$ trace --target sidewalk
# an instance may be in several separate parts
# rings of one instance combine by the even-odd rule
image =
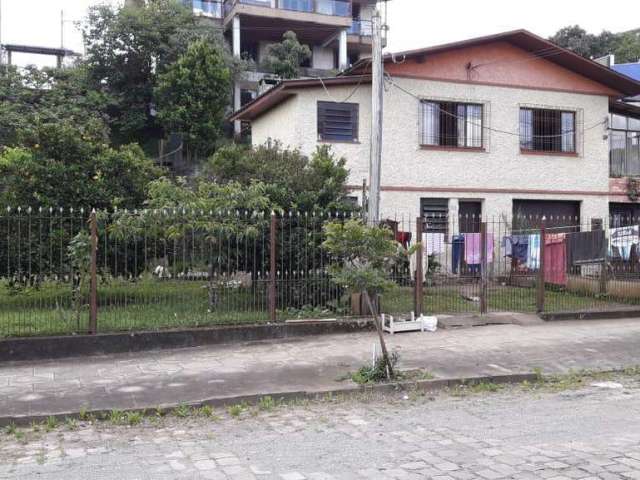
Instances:
[[[147,408],[216,399],[255,395],[275,395],[287,392],[318,392],[344,388],[349,382],[338,382],[338,378],[370,361],[375,334],[371,332],[311,337],[236,345],[212,346],[187,349],[40,362],[21,362],[0,366],[0,418],[75,413],[83,407],[92,410]],[[580,369],[609,369],[640,364],[640,319],[617,320],[565,321],[523,326],[515,325],[499,325],[457,330],[440,330],[435,333],[410,333],[387,336],[389,348],[399,352],[401,369],[425,368],[439,378],[447,378],[528,373],[539,367],[545,373],[557,373]]]

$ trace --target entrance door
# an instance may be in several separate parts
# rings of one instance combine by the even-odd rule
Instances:
[[[459,229],[460,233],[480,233],[480,229],[482,206],[481,202],[477,201],[459,201]]]

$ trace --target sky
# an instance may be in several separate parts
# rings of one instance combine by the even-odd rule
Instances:
[[[515,0],[460,0],[452,1],[410,0],[390,0],[388,6],[388,21],[389,25],[388,50],[399,51],[465,39],[520,28],[525,28],[541,36],[548,37],[564,26],[577,23],[589,31],[597,33],[604,29],[616,32],[628,30],[640,27],[638,0],[609,0],[605,3],[592,0],[536,0],[532,3]],[[1,33],[3,43],[23,43],[41,46],[59,47],[61,42],[60,12],[64,10],[64,46],[78,52],[83,52],[81,35],[74,23],[83,18],[89,5],[107,2],[115,3],[119,0],[0,0],[2,6]],[[55,59],[28,55],[16,55],[13,62],[19,65],[34,63],[41,65],[55,65]]]

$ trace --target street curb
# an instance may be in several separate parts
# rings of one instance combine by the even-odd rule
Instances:
[[[496,375],[456,378],[451,378],[398,382],[381,384],[351,385],[342,388],[316,391],[295,391],[279,392],[223,397],[216,397],[175,404],[165,404],[129,409],[119,409],[116,405],[112,409],[124,412],[138,412],[144,414],[159,411],[167,413],[180,406],[185,406],[198,408],[203,406],[222,407],[244,403],[256,405],[262,398],[269,397],[277,401],[289,401],[306,399],[313,400],[330,399],[331,397],[348,396],[365,393],[388,393],[396,391],[407,391],[438,392],[446,389],[464,385],[475,385],[483,383],[506,384],[513,384],[536,381],[540,375],[533,373],[516,374]],[[50,415],[44,414],[17,416],[0,416],[0,428],[10,425],[27,426],[35,422],[42,422],[52,417],[59,421],[63,421],[69,418],[79,419],[80,412],[70,411]],[[82,413],[99,418],[107,417],[112,410],[105,409],[95,410],[88,408]]]
[[[601,320],[612,319],[635,318],[640,318],[640,309],[623,309],[619,310],[603,311],[599,312],[595,311],[583,312],[569,312],[547,313],[540,313],[539,315],[543,320],[551,322],[552,321],[581,320]]]
[[[48,360],[66,358],[181,348],[186,348],[209,345],[234,344],[255,341],[271,340],[342,333],[352,333],[371,330],[374,326],[370,318],[354,318],[353,319],[297,321],[267,324],[234,325],[153,331],[106,333],[94,335],[78,335],[8,338],[0,340],[0,362]]]

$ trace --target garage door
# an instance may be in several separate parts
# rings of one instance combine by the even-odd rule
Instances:
[[[553,201],[531,200],[513,200],[513,222],[515,228],[538,228],[542,222],[542,217],[546,218],[546,226],[551,228],[558,227],[574,227],[579,225],[580,217],[580,202],[570,201]]]

